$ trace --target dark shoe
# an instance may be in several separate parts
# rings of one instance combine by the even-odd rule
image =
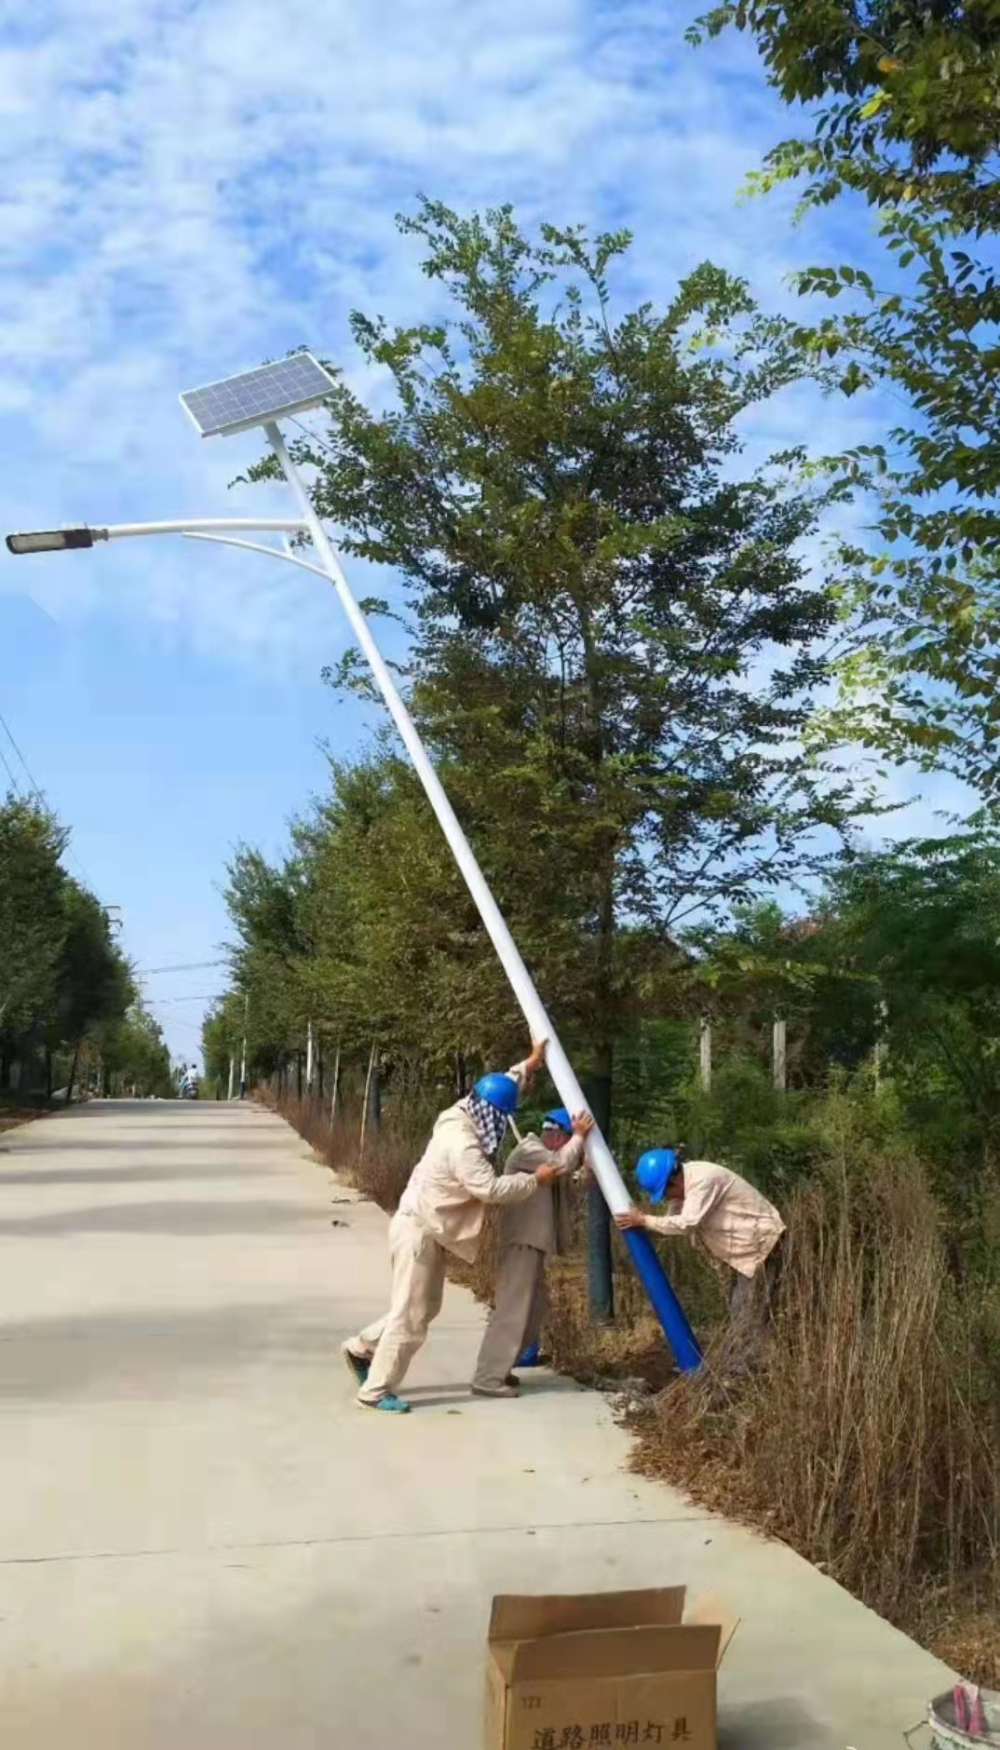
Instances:
[[[343,1343],[341,1351],[347,1366],[358,1387],[366,1383],[370,1369],[370,1359],[356,1355],[351,1351],[347,1343]]]
[[[473,1384],[471,1388],[472,1394],[480,1397],[506,1399],[517,1398],[520,1394],[520,1388],[517,1382],[511,1383],[505,1382],[496,1385],[482,1386]]]

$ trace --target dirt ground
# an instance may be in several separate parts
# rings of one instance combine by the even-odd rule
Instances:
[[[38,1118],[44,1115],[44,1110],[38,1107],[11,1105],[0,1103],[0,1132],[14,1128]]]

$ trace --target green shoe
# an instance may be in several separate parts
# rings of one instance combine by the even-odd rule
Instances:
[[[359,1397],[358,1402],[361,1406],[369,1409],[399,1414],[409,1413],[411,1407],[408,1402],[392,1393],[388,1393],[373,1403]]]

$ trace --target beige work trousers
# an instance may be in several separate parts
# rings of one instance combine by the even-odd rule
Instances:
[[[348,1345],[354,1355],[370,1358],[369,1376],[357,1395],[362,1402],[375,1403],[398,1388],[412,1360],[425,1340],[429,1326],[441,1309],[444,1289],[446,1252],[414,1218],[397,1212],[390,1223],[389,1236],[392,1288],[390,1308],[386,1315],[361,1331]]]
[[[536,1247],[515,1243],[502,1246],[499,1259],[494,1308],[490,1316],[478,1357],[473,1384],[478,1387],[495,1388],[504,1383],[525,1346],[539,1340],[545,1309],[545,1254]]]

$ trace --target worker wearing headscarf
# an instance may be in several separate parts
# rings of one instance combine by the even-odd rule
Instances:
[[[442,1305],[447,1252],[471,1263],[476,1257],[486,1205],[525,1203],[559,1175],[557,1167],[497,1176],[493,1163],[522,1088],[528,1086],[544,1060],[546,1041],[534,1044],[528,1058],[505,1074],[491,1073],[479,1079],[471,1093],[439,1115],[426,1150],[411,1175],[389,1229],[392,1290],[389,1312],[342,1345],[345,1360],[359,1386],[358,1401],[365,1407],[405,1413],[410,1407],[396,1392]]]
[[[536,1197],[523,1203],[504,1204],[499,1214],[499,1253],[494,1308],[487,1324],[474,1375],[472,1393],[481,1396],[507,1398],[518,1396],[519,1384],[512,1370],[524,1350],[537,1348],[545,1310],[545,1264],[548,1253],[565,1249],[565,1207],[558,1183],[543,1186]],[[566,1108],[556,1108],[545,1115],[540,1136],[528,1132],[508,1158],[504,1174],[538,1173],[541,1168],[554,1167],[561,1179],[582,1167],[586,1134],[593,1128],[593,1119],[585,1112],[572,1120]]]
[[[777,1209],[740,1175],[714,1162],[684,1159],[681,1149],[661,1148],[647,1151],[636,1165],[636,1180],[654,1204],[666,1200],[671,1212],[661,1217],[635,1208],[615,1217],[619,1229],[642,1228],[657,1234],[686,1236],[716,1260],[730,1268],[729,1306],[732,1319],[748,1328],[770,1317],[781,1271],[785,1225]]]

